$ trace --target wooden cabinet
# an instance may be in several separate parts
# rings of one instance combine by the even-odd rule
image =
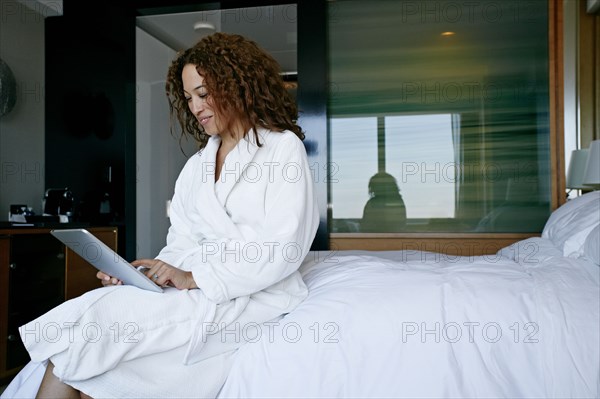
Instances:
[[[25,364],[30,360],[18,333],[18,327],[32,320],[68,299],[73,298],[102,285],[96,277],[97,270],[51,235],[49,228],[37,228],[22,227],[9,229],[0,229],[0,381],[12,376]],[[109,227],[86,228],[111,248],[117,250],[117,229]]]

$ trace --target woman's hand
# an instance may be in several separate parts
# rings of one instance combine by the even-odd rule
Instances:
[[[136,267],[143,266],[149,269],[145,273],[150,279],[160,286],[170,285],[175,287],[180,290],[185,289],[193,289],[198,288],[194,280],[191,272],[187,272],[172,266],[158,259],[139,259],[130,263]]]
[[[96,276],[97,278],[101,280],[103,286],[120,285],[124,284],[123,283],[122,281],[116,278],[99,271]]]

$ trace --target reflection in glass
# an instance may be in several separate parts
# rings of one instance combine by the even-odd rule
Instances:
[[[403,230],[406,219],[406,208],[403,200],[396,180],[391,174],[384,172],[379,172],[369,179],[369,186],[368,184],[370,198],[365,205],[362,219],[360,225],[360,230],[364,232],[398,232]]]
[[[385,148],[386,170],[394,175],[399,181],[404,199],[407,205],[407,214],[409,218],[455,218],[455,169],[456,163],[453,136],[454,123],[452,114],[434,114],[428,115],[385,116]]]
[[[331,197],[334,204],[332,211],[334,223],[339,224],[336,228],[342,231],[358,231],[364,205],[369,199],[367,184],[369,180],[377,171],[377,119],[372,117],[365,118],[336,118],[330,120],[331,156],[336,172],[334,178],[330,183]]]
[[[387,173],[395,178],[406,209],[406,219],[395,228],[380,227],[378,231],[427,232],[540,232],[550,212],[549,96],[548,61],[548,18],[546,2],[498,1],[483,0],[475,3],[446,1],[424,1],[407,2],[342,0],[329,3],[329,45],[330,83],[329,104],[331,161],[338,166],[337,180],[330,183],[333,232],[351,232],[372,231],[376,223],[361,225],[365,204],[369,201],[368,190],[369,179],[377,173]],[[390,217],[379,216],[379,226],[389,223]]]

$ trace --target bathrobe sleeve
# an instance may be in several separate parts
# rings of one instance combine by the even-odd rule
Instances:
[[[192,272],[195,282],[208,298],[217,303],[222,303],[238,297],[250,295],[278,283],[296,271],[308,253],[318,227],[319,218],[312,177],[303,144],[294,134],[286,134],[268,148],[259,148],[267,158],[272,173],[264,173],[262,181],[257,181],[241,178],[232,191],[236,190],[235,197],[241,199],[261,197],[258,202],[263,208],[256,210],[256,201],[236,204],[234,200],[228,202],[226,215],[233,214],[235,222],[228,218],[224,224],[231,223],[233,233],[225,237],[199,239],[186,221],[185,208],[186,187],[176,187],[179,191],[174,198],[171,208],[172,225],[167,239],[169,250],[161,253],[160,258],[168,262],[169,254],[177,253],[177,259],[171,259],[179,267]],[[179,183],[186,181],[185,174],[191,171],[183,169]],[[208,213],[218,210],[205,209]],[[218,230],[220,226],[213,226]]]

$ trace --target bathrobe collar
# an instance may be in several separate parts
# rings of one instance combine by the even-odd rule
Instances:
[[[225,206],[228,197],[234,187],[239,181],[242,175],[248,166],[253,160],[256,153],[259,148],[252,128],[237,144],[229,153],[226,158],[222,167],[219,179],[215,183],[215,193],[219,202]],[[216,161],[216,156],[221,140],[220,136],[214,136],[210,139],[214,142],[210,149],[211,153],[207,154],[209,159]],[[265,143],[265,138],[269,131],[265,129],[259,128],[257,130],[261,145]],[[214,172],[212,177],[214,182]]]
[[[215,183],[216,156],[221,140],[220,136],[211,136],[201,155],[203,164],[200,185],[200,189],[195,195],[198,199],[193,202],[199,206],[211,208],[211,212],[198,212],[189,218],[203,218],[206,222],[196,221],[196,226],[202,226],[203,231],[208,232],[208,225],[213,231],[211,237],[221,237],[242,238],[242,235],[228,213],[227,202],[228,197],[242,177],[244,171],[255,157],[258,147],[254,134],[251,130],[230,152],[226,158],[219,179]],[[264,145],[269,131],[264,129],[257,129],[259,136],[260,143]]]

